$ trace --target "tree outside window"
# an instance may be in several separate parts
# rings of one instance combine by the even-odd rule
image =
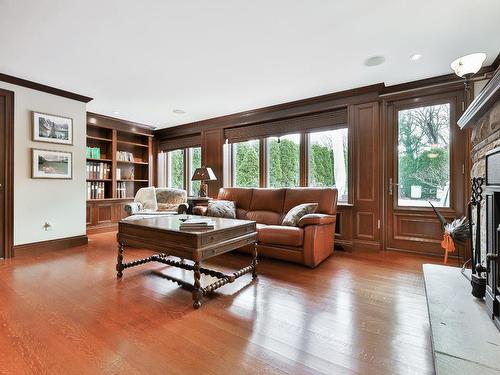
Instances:
[[[253,140],[249,141],[236,143],[232,144],[233,161],[233,186],[240,187],[259,187],[259,166],[260,150],[259,152],[260,142],[257,140]]]
[[[190,195],[197,196],[199,191],[201,181],[190,181],[196,169],[201,167],[201,147],[193,147],[188,149],[190,165],[189,166],[188,179],[190,183]]]
[[[300,134],[294,134],[278,137],[271,137],[267,138],[267,179],[268,187],[276,188],[287,187],[295,187],[300,185]]]
[[[184,189],[184,156],[183,150],[176,150],[168,152],[168,184],[170,188]]]

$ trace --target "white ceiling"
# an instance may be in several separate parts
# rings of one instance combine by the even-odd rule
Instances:
[[[484,52],[488,55],[485,65],[490,65],[500,50],[500,0],[357,0],[353,1],[301,0],[211,0],[159,0],[155,1],[111,0],[0,0],[0,72],[93,97],[87,110],[161,127],[170,126],[382,82],[390,85],[450,73],[449,63],[459,56],[474,52]],[[364,67],[363,60],[374,55],[383,55],[387,60],[382,66]],[[409,56],[416,53],[424,55],[420,61],[410,62]],[[172,109],[183,109],[186,114],[174,114]]]

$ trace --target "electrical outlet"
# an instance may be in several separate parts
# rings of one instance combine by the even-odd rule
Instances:
[[[49,222],[45,222],[45,225],[44,223],[43,227],[45,231],[50,231],[52,230],[52,226]]]

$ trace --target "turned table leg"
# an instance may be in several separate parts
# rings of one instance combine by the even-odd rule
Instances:
[[[193,302],[193,306],[196,310],[197,309],[201,307],[201,293],[202,295],[201,288],[200,280],[201,276],[200,269],[200,264],[199,262],[195,262],[193,267],[194,275],[194,287],[192,293]]]
[[[124,246],[120,243],[119,242],[118,246],[117,265],[116,263],[117,278],[121,278],[123,275],[124,266],[123,265],[123,260]]]
[[[254,243],[254,247],[252,263],[253,270],[252,271],[252,276],[253,278],[257,278],[257,269],[258,259],[257,261],[258,254],[257,247],[257,243]]]

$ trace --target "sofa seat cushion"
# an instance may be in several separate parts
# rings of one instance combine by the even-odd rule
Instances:
[[[158,207],[158,211],[167,212],[177,212],[179,205],[180,204],[170,203],[157,203]]]
[[[302,228],[277,225],[269,225],[257,224],[258,240],[259,243],[264,243],[278,245],[300,247],[303,243],[304,231]]]

